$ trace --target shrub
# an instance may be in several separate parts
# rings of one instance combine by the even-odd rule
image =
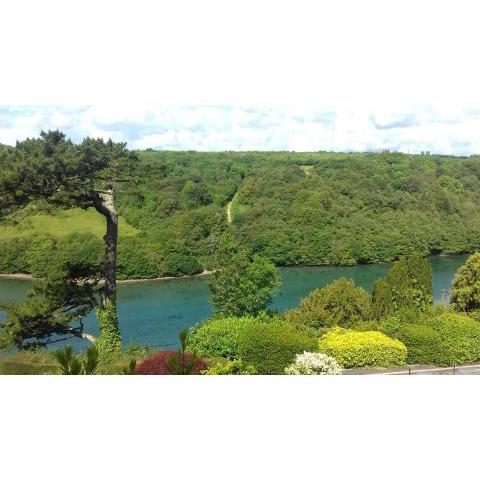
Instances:
[[[438,364],[442,363],[442,355],[443,357],[442,346],[443,342],[440,334],[431,327],[427,325],[405,324],[400,327],[396,336],[399,339],[406,345],[408,354],[407,359],[409,364]]]
[[[405,323],[397,317],[390,317],[380,323],[380,327],[382,331],[400,340],[406,345],[408,352],[408,362],[414,364],[419,363],[424,364],[449,365],[474,362],[480,359],[480,323],[466,316],[447,312],[438,314],[428,315],[419,318],[416,323]]]
[[[193,255],[178,253],[170,253],[165,256],[163,263],[163,269],[165,275],[175,276],[192,275],[197,274],[202,272],[202,267],[195,257]]]
[[[322,336],[319,342],[319,350],[334,357],[340,365],[346,368],[361,367],[386,367],[401,366],[406,364],[407,354],[407,350],[404,344],[398,340],[393,339],[380,332],[374,331],[368,332],[357,332],[336,327]]]
[[[79,358],[73,354],[73,349],[71,345],[67,345],[63,350],[58,350],[54,353],[61,371],[63,375],[95,375],[99,363],[98,352],[95,346],[89,347],[86,353],[86,358],[84,359]]]
[[[468,258],[465,264],[456,271],[451,290],[451,298],[450,302],[454,311],[467,312],[478,310],[480,309],[480,252],[476,252]]]
[[[438,349],[439,353],[439,357],[433,362],[439,365],[447,365],[476,362],[480,359],[480,323],[464,315],[449,313],[426,319],[425,323],[433,329],[441,338],[442,342]]]
[[[272,322],[268,323],[251,324],[241,331],[239,335],[238,346],[239,356],[246,364],[253,365],[260,374],[283,374],[286,367],[293,362],[296,354],[315,349],[316,340],[303,332],[297,330],[290,324],[286,322]]]
[[[243,361],[238,359],[221,364],[217,364],[211,367],[207,370],[201,373],[208,375],[253,375],[257,374],[256,368],[250,365],[245,365]]]
[[[200,356],[207,357],[222,357],[232,359],[238,358],[238,340],[240,332],[250,325],[256,323],[260,323],[260,318],[246,316],[244,317],[215,317],[193,328],[189,337],[188,350],[197,352]]]
[[[142,375],[174,375],[175,373],[171,368],[171,361],[172,357],[176,357],[176,360],[181,363],[185,363],[191,360],[193,354],[187,353],[182,357],[178,351],[161,351],[143,360],[136,368],[135,373]],[[199,374],[208,368],[206,362],[201,358],[196,358],[192,370],[192,374]]]
[[[341,374],[342,369],[338,364],[334,358],[323,353],[311,352],[305,352],[301,354],[297,354],[294,362],[284,370],[287,375],[336,375]]]
[[[305,298],[301,300],[299,308],[290,311],[286,313],[286,318],[296,324],[301,323],[317,329],[325,327],[331,327],[337,325],[347,327],[368,319],[370,315],[371,307],[370,297],[364,289],[356,286],[352,279],[344,278],[340,278],[323,288],[314,290]]]
[[[419,256],[413,256],[411,257],[403,257],[398,261],[394,263],[385,278],[375,281],[372,294],[372,313],[375,319],[380,319],[403,310],[413,310],[426,311],[431,307],[433,299],[432,273],[429,261]]]

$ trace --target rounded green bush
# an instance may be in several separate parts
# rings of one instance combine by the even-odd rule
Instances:
[[[426,325],[430,326],[440,337],[442,340],[438,350],[438,356],[433,363],[440,365],[448,365],[477,362],[480,358],[480,323],[477,321],[465,315],[450,313],[446,313],[426,320]]]
[[[285,368],[294,361],[296,354],[306,351],[314,350],[316,345],[316,339],[297,329],[287,322],[272,322],[268,323],[251,324],[240,332],[239,337],[238,350],[240,358],[247,364],[253,366],[259,374],[284,374]]]
[[[188,342],[188,349],[205,358],[220,357],[234,359],[238,359],[238,340],[240,332],[252,324],[260,323],[261,319],[256,317],[247,316],[243,317],[215,317],[194,327],[190,334]]]
[[[435,331],[432,327],[427,325],[406,324],[400,326],[397,332],[396,337],[406,345],[408,354],[407,359],[409,364],[440,364],[443,355],[442,348],[442,338],[439,333]]]
[[[334,357],[340,365],[346,368],[363,367],[388,367],[401,366],[406,364],[407,356],[407,350],[405,346],[401,341],[390,338],[381,332],[375,331],[358,332],[337,327],[323,335],[319,341],[319,350],[322,352]]]

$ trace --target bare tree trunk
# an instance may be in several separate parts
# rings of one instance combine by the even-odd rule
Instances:
[[[118,216],[114,205],[113,190],[106,193],[99,193],[98,200],[94,205],[97,211],[106,217],[107,225],[105,239],[104,270],[105,283],[103,290],[103,306],[116,305],[116,280],[117,258],[118,228]]]

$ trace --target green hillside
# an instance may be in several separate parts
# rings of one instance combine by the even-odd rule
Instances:
[[[212,267],[212,257],[224,233],[228,231],[244,246],[275,261],[279,265],[335,265],[391,261],[405,254],[465,253],[480,249],[480,157],[421,156],[396,153],[201,152],[138,151],[139,159],[133,181],[123,186],[116,199],[120,215],[119,278],[138,278],[195,273]],[[8,218],[0,224],[0,272],[41,272],[47,257],[53,262],[61,255],[68,257],[69,245],[90,245],[91,250],[101,249],[101,239],[105,227],[100,216],[93,211],[71,210],[48,214],[40,204],[15,219]],[[230,201],[231,223],[226,219]]]
[[[12,222],[0,224],[0,238],[5,239],[13,237],[29,237],[35,235],[51,235],[58,238],[67,236],[76,233],[81,233],[88,232],[101,239],[105,233],[105,225],[104,218],[93,209],[85,210],[76,208],[69,210],[59,210],[52,214],[40,213],[21,217],[16,222]],[[139,231],[131,226],[121,217],[119,220],[119,227],[123,236],[135,236]]]

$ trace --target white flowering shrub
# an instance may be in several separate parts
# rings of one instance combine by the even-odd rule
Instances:
[[[304,353],[296,355],[295,361],[285,369],[285,373],[289,375],[341,375],[342,369],[333,357],[322,353],[310,352],[304,352]]]

